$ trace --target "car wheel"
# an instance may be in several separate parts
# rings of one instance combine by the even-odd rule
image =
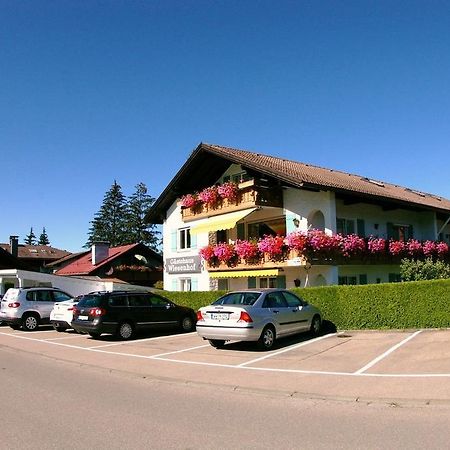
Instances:
[[[315,336],[319,334],[321,329],[321,320],[320,316],[316,315],[315,315],[312,320],[310,330],[311,334],[312,334]]]
[[[24,315],[22,322],[22,326],[25,331],[32,331],[36,330],[39,324],[39,318],[37,315],[33,314],[29,314],[25,316]]]
[[[273,326],[271,325],[267,325],[263,330],[260,337],[258,341],[258,345],[261,349],[266,350],[271,350],[274,345],[276,337],[275,330]]]
[[[181,323],[181,328],[183,332],[190,332],[194,330],[195,325],[193,320],[192,317],[188,316],[186,316],[182,318]]]
[[[124,322],[120,324],[116,334],[120,339],[125,340],[131,339],[133,337],[134,331],[133,326],[128,322]]]
[[[10,328],[12,328],[14,330],[18,330],[22,327],[21,326],[20,324],[10,324]]]
[[[224,340],[210,339],[209,342],[212,347],[220,349],[221,347],[222,349],[225,344],[225,342]]]
[[[95,332],[90,332],[88,333],[93,339],[97,339],[99,338],[101,333]]]

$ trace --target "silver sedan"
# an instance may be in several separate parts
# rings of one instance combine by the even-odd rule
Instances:
[[[199,335],[210,342],[213,347],[220,348],[228,341],[256,341],[263,350],[271,350],[277,338],[307,331],[317,335],[320,331],[322,322],[320,311],[288,290],[284,289],[254,289],[230,292],[221,297],[210,305],[199,309],[197,313],[197,321],[196,328]]]

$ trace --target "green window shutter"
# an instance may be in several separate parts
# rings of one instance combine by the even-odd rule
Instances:
[[[191,279],[191,291],[198,291],[198,280],[196,278],[192,278],[194,279]]]
[[[244,240],[245,238],[245,227],[244,223],[237,223],[237,239]]]
[[[407,239],[412,239],[413,237],[413,226],[411,225],[409,225],[408,230],[408,234]]]
[[[256,288],[256,277],[248,277],[247,282],[248,280],[248,288],[251,289]]]
[[[388,221],[387,226],[387,239],[395,238],[394,237],[394,228],[393,223],[389,223]]]
[[[284,275],[280,275],[278,276],[277,277],[277,287],[280,288],[286,288],[286,276]]]
[[[355,232],[355,224],[354,220],[347,220],[346,223],[346,233],[347,235],[354,234]]]
[[[286,216],[286,233],[288,234],[298,230],[295,226],[293,221],[296,217],[295,215],[291,214],[290,214]]]
[[[367,275],[365,274],[360,274],[359,277],[359,283],[360,285],[364,285],[367,284]]]
[[[172,291],[177,291],[178,287],[177,279],[173,279],[172,282]]]
[[[172,251],[176,251],[177,249],[177,232],[176,230],[171,232],[171,249]]]
[[[196,249],[197,247],[197,235],[195,234],[190,234],[190,248],[192,249]]]
[[[218,279],[218,290],[223,291],[227,291],[228,289],[228,279]]]
[[[336,221],[336,232],[339,234],[345,234],[345,219],[337,218]]]
[[[359,237],[365,237],[365,221],[362,219],[357,219],[357,233]]]
[[[395,273],[389,273],[389,282],[391,283],[396,282],[400,282],[400,275]]]

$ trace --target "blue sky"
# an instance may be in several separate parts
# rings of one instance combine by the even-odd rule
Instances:
[[[367,176],[450,198],[450,1],[319,1],[294,1],[118,0],[88,1],[0,0],[0,110],[1,194],[0,242],[8,242],[10,234],[18,234],[21,243],[32,226],[38,236],[45,226],[52,245],[75,252],[86,243],[89,224],[101,205],[105,193],[116,179],[127,196],[138,182],[145,182],[151,195],[157,197],[200,141],[242,148]]]

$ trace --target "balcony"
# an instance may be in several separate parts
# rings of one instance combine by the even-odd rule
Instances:
[[[226,198],[220,199],[213,205],[209,205],[204,203],[191,207],[181,207],[182,221],[187,222],[204,218],[216,216],[255,207],[283,207],[283,197],[281,187],[271,187],[262,185],[253,179],[243,182],[238,185],[239,190],[236,198],[232,200]]]

